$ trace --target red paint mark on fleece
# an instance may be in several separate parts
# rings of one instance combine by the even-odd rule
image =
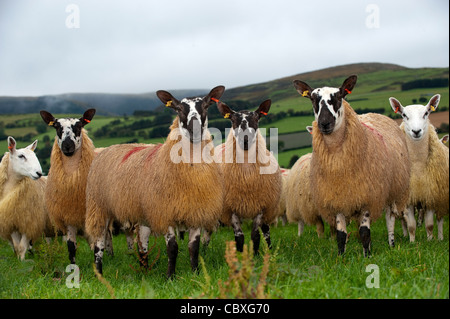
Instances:
[[[386,144],[384,140],[384,137],[379,132],[379,131],[374,128],[369,126],[363,122],[361,122],[363,126],[364,125],[366,127],[376,136],[383,142],[384,146],[386,146]]]
[[[137,152],[147,148],[146,146],[139,146],[137,147],[136,147],[130,150],[123,158],[121,162],[121,164],[125,162],[131,155]]]
[[[156,145],[148,154],[146,160],[148,161],[152,159],[152,158],[157,152],[161,147],[163,144],[159,143],[161,144]]]

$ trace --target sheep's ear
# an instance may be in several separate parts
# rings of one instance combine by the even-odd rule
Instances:
[[[44,110],[42,110],[41,109],[40,114],[45,123],[50,126],[54,126],[54,124],[56,121],[55,117],[50,113]]]
[[[224,92],[225,88],[224,86],[220,85],[212,89],[209,93],[204,99],[203,107],[208,108],[211,103],[214,102],[218,103]]]
[[[427,110],[430,111],[435,111],[437,108],[440,101],[440,94],[435,94],[430,100],[427,105]]]
[[[340,92],[342,96],[343,97],[347,96],[346,95],[351,93],[353,89],[356,84],[357,80],[357,76],[355,75],[351,75],[345,80],[340,88]]]
[[[260,118],[267,115],[270,109],[271,105],[271,100],[269,99],[261,103],[256,112]]]
[[[83,126],[84,126],[89,123],[90,123],[96,112],[96,109],[89,109],[85,111],[83,115],[80,119],[81,122]]]
[[[306,130],[311,134],[312,134],[313,128],[313,126],[306,126]]]
[[[217,104],[217,106],[220,112],[224,118],[228,118],[234,113],[235,113],[229,106],[224,103],[219,101]]]
[[[37,146],[38,140],[36,140],[31,144],[26,147],[26,148],[34,152],[34,150],[35,150]]]
[[[302,81],[298,80],[294,80],[293,83],[293,84],[295,88],[301,96],[311,98],[311,94],[313,90],[308,84]]]
[[[158,90],[156,93],[156,94],[161,101],[163,102],[166,107],[169,107],[177,111],[181,111],[181,109],[179,105],[180,103],[177,99],[172,96],[169,92],[162,90]]]
[[[448,134],[446,135],[441,138],[441,142],[445,144],[446,143],[447,143],[449,139],[449,135]]]
[[[395,98],[394,97],[390,97],[389,100],[391,106],[395,113],[400,113],[402,116],[404,109],[400,102]]]
[[[16,150],[16,143],[15,139],[11,136],[8,136],[8,149],[10,153],[10,154],[14,154],[14,153]]]

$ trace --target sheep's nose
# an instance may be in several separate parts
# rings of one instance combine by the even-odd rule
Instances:
[[[415,136],[419,136],[422,130],[420,129],[418,130],[412,130],[412,132],[413,132]]]
[[[36,174],[38,177],[38,178],[42,177],[42,172],[36,172]]]

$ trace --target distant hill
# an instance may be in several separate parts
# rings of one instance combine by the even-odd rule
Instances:
[[[222,99],[227,102],[236,101],[242,105],[257,104],[268,98],[277,101],[293,98],[297,98],[297,94],[291,82],[295,79],[303,80],[312,86],[340,86],[345,78],[353,74],[358,74],[357,94],[383,91],[400,90],[403,83],[417,80],[443,78],[449,79],[449,68],[408,68],[394,64],[378,63],[357,63],[327,68],[289,76],[271,81],[234,88],[227,88]],[[37,97],[0,97],[0,114],[18,114],[35,113],[42,109],[55,113],[81,113],[89,107],[97,108],[97,115],[131,115],[136,110],[153,110],[162,104],[153,91],[152,93],[136,94],[77,93],[70,93],[58,95],[49,95]],[[199,89],[195,90],[170,90],[175,96],[181,98],[187,96],[193,96],[207,94],[208,90]]]
[[[353,74],[358,75],[358,81],[357,88],[359,93],[368,92],[376,92],[382,90],[395,90],[400,89],[402,83],[416,79],[449,77],[449,68],[407,68],[399,65],[382,63],[358,63],[332,67],[315,71],[298,74],[267,82],[239,87],[226,90],[222,99],[226,101],[229,100],[241,100],[253,103],[259,103],[265,99],[270,98],[274,101],[292,97],[297,97],[297,93],[293,87],[292,81],[296,79],[304,81],[313,87],[324,86],[340,86],[345,78]]]
[[[156,93],[132,94],[85,93],[68,93],[59,95],[50,95],[35,97],[0,97],[0,114],[19,114],[36,113],[43,109],[53,113],[82,113],[88,108],[97,108],[97,115],[121,115],[125,114],[130,115],[136,110],[153,110],[163,103],[157,98]],[[207,90],[199,89],[193,89],[191,90],[171,90],[171,93],[176,97],[194,96],[198,95],[207,94]]]

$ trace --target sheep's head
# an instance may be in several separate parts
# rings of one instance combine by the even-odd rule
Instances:
[[[42,176],[42,171],[41,166],[37,157],[34,152],[37,145],[38,141],[36,140],[31,144],[24,148],[16,149],[16,142],[13,137],[9,136],[8,138],[9,160],[9,164],[16,175],[20,176],[29,177],[35,180]]]
[[[325,87],[314,89],[304,82],[297,80],[294,81],[294,86],[301,95],[310,99],[312,103],[316,121],[317,121],[319,130],[325,135],[330,134],[336,129],[337,129],[342,125],[344,113],[342,109],[342,101],[344,97],[352,91],[356,83],[357,79],[357,75],[352,75],[345,80],[340,88]]]
[[[404,107],[398,100],[393,97],[389,97],[390,104],[392,108],[395,112],[400,114],[403,118],[404,128],[406,134],[410,136],[412,140],[419,141],[426,135],[428,128],[428,120],[429,114],[437,108],[440,100],[440,95],[436,93],[430,100],[427,105],[409,105]]]
[[[74,118],[63,118],[59,119],[55,118],[52,114],[44,110],[40,111],[40,114],[45,123],[50,126],[54,127],[56,131],[58,145],[64,155],[68,156],[72,156],[81,146],[81,132],[83,127],[91,121],[95,114],[96,110],[94,109],[89,109],[85,111],[82,117],[78,119]]]
[[[261,104],[256,111],[240,111],[234,112],[230,107],[220,101],[217,105],[219,110],[224,117],[230,119],[232,123],[232,131],[234,136],[240,147],[244,150],[248,150],[251,145],[256,141],[258,127],[260,118],[268,113],[270,109],[271,104],[271,100],[265,100]]]
[[[220,99],[224,92],[225,88],[224,86],[217,86],[211,90],[209,94],[204,97],[196,97],[184,98],[180,101],[173,97],[169,92],[161,90],[157,91],[156,93],[159,99],[168,107],[172,108],[178,113],[179,121],[179,127],[181,131],[186,137],[190,139],[191,143],[197,143],[201,141],[203,137],[203,133],[207,128],[208,124],[207,115],[207,108],[214,102],[216,102]]]

